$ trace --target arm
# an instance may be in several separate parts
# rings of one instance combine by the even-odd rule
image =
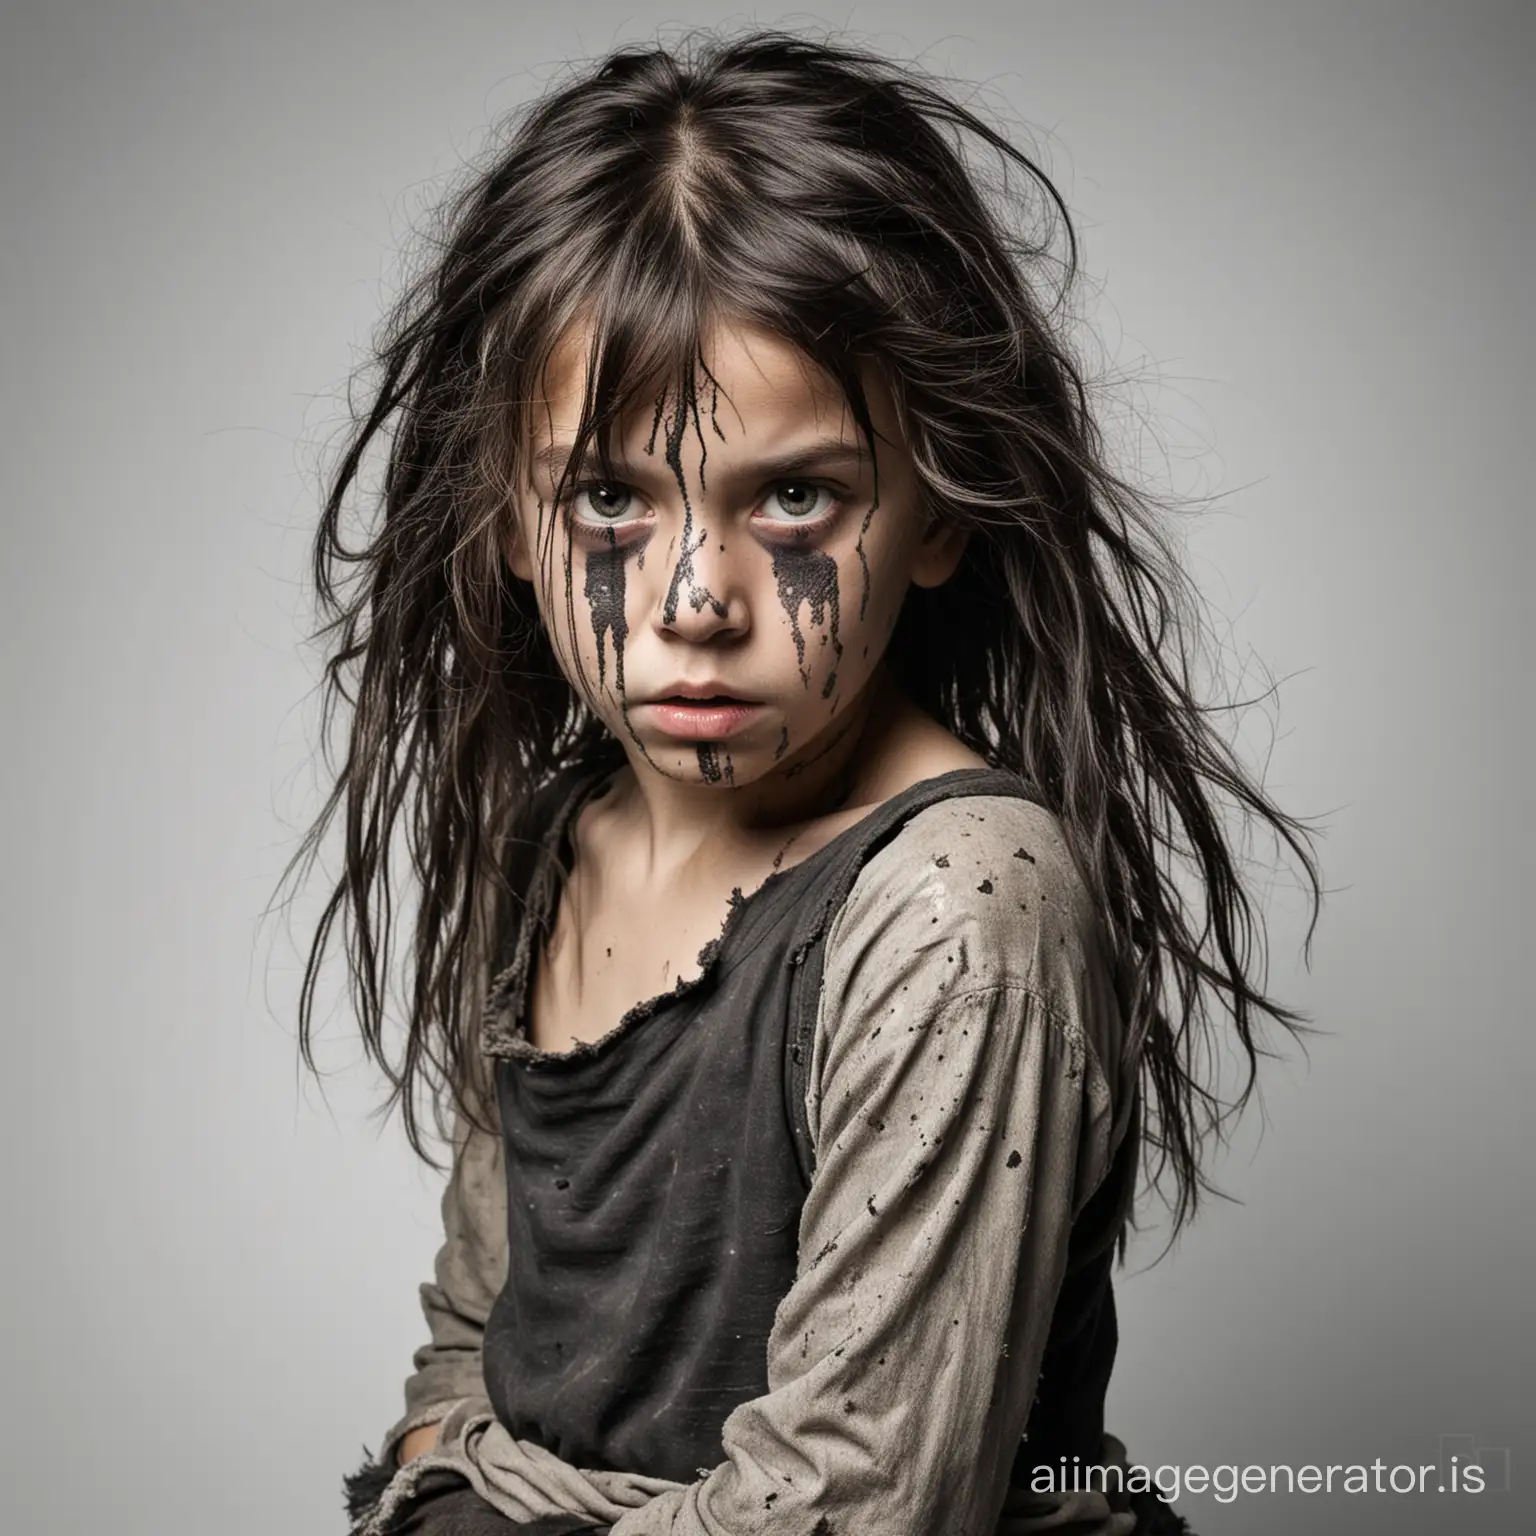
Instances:
[[[453,1166],[442,1200],[444,1239],[435,1260],[434,1279],[419,1288],[430,1340],[414,1353],[414,1372],[405,1382],[405,1413],[386,1436],[378,1461],[408,1460],[435,1445],[437,1426],[455,1404],[466,1399],[486,1399],[480,1350],[486,1321],[506,1276],[505,1186],[500,1138],[471,1127],[461,1117],[455,1125]]]
[[[1109,1164],[1112,1101],[1096,1048],[1117,1026],[1093,945],[1091,913],[1049,818],[1020,802],[988,800],[985,815],[1027,824],[1031,859],[1014,859],[1015,828],[970,826],[958,802],[930,809],[870,861],[830,931],[810,1103],[818,1170],[801,1219],[799,1275],[779,1309],[769,1345],[769,1393],[740,1407],[723,1426],[724,1462],[690,1487],[663,1493],[616,1522],[612,1536],[746,1536],[750,1533],[871,1531],[886,1536],[991,1536],[1034,1390],[1073,1218]]]

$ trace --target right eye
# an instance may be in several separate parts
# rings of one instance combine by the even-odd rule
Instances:
[[[591,482],[577,487],[570,498],[570,505],[575,516],[581,520],[600,523],[610,523],[622,519],[629,510],[634,499],[633,494],[628,488],[617,484]]]

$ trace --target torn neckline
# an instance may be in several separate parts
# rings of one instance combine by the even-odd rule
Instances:
[[[764,896],[845,845],[858,834],[868,835],[901,803],[939,783],[1009,772],[992,767],[953,769],[915,781],[887,799],[794,864],[771,872],[745,895],[739,885],[732,888],[720,932],[698,951],[696,975],[677,978],[672,987],[632,1004],[607,1031],[591,1041],[578,1042],[566,1051],[547,1051],[533,1045],[527,1034],[528,984],[533,962],[533,942],[548,920],[555,856],[567,845],[567,832],[600,785],[623,768],[618,769],[606,765],[580,778],[558,810],[541,841],[538,867],[533,879],[512,960],[492,980],[481,1019],[482,1048],[486,1055],[514,1058],[526,1066],[554,1069],[575,1067],[599,1058],[665,1006],[695,992],[721,968],[722,954],[750,912],[760,908]]]

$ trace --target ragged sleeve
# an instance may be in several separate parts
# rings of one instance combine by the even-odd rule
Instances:
[[[829,932],[808,1106],[817,1166],[801,1219],[798,1277],[779,1307],[769,1343],[768,1393],[739,1407],[724,1424],[722,1462],[690,1486],[663,1494],[617,1521],[612,1536],[856,1536],[992,1536],[1033,1397],[1073,1219],[1106,1173],[1114,1147],[1116,1103],[1103,1062],[1116,1057],[1119,1024],[1093,912],[1051,816],[1013,797],[974,797],[925,809],[867,863]],[[1116,1534],[1123,1521],[1072,1527]]]
[[[500,1137],[474,1126],[460,1114],[454,1126],[452,1169],[442,1198],[443,1240],[435,1258],[433,1278],[420,1286],[421,1303],[429,1337],[413,1356],[414,1373],[405,1381],[405,1413],[388,1432],[378,1462],[392,1465],[400,1440],[414,1428],[439,1422],[456,1404],[468,1399],[486,1401],[481,1352],[486,1321],[505,1280],[507,1265],[506,1197]]]

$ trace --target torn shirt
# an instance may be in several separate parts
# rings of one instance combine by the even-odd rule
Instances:
[[[1018,1536],[1045,1529],[1080,1536],[1127,1536],[1136,1523],[1117,1494],[1010,1490],[1009,1473],[1029,1411],[1074,1224],[1104,1181],[1131,1121],[1129,1085],[1118,1081],[1123,1027],[1098,921],[1053,815],[1022,798],[986,795],[941,801],[917,813],[864,866],[829,928],[805,1100],[816,1171],[800,1214],[796,1279],[779,1304],[768,1343],[767,1390],[725,1418],[718,1462],[686,1484],[626,1471],[579,1468],[505,1429],[488,1402],[479,1345],[507,1272],[506,1186],[499,1138],[460,1126],[443,1206],[445,1239],[422,1299],[431,1335],[406,1386],[406,1414],[388,1434],[381,1461],[412,1427],[440,1422],[439,1448],[399,1470],[364,1530],[372,1536],[433,1471],[455,1472],[512,1519],[570,1512],[612,1525],[612,1536],[762,1536],[816,1530],[902,1536]],[[1123,1465],[1123,1447],[1106,1435],[1103,1461]]]

